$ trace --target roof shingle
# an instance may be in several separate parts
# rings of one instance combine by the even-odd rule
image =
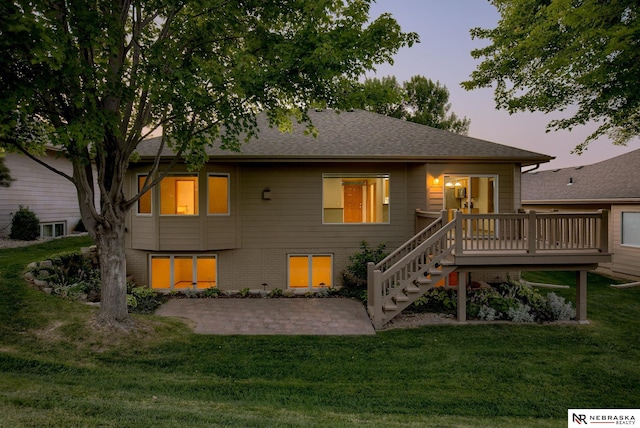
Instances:
[[[338,113],[332,110],[308,112],[313,124],[320,132],[316,138],[304,134],[305,124],[294,124],[293,133],[282,133],[277,129],[269,127],[265,116],[258,117],[259,136],[242,145],[240,153],[222,150],[217,146],[206,149],[209,155],[214,158],[235,159],[399,159],[424,160],[487,160],[499,162],[521,162],[524,166],[550,161],[554,157],[462,135],[361,110]],[[160,138],[155,138],[141,142],[137,152],[143,157],[155,156]],[[167,149],[162,153],[166,156],[171,156],[172,152]]]

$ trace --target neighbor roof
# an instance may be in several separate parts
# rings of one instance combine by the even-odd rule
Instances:
[[[265,116],[258,117],[259,131],[258,138],[254,138],[241,146],[241,153],[222,150],[216,146],[207,149],[209,156],[218,159],[271,160],[324,160],[328,159],[389,160],[472,161],[517,162],[526,166],[550,161],[554,157],[470,137],[361,110],[338,113],[332,110],[309,111],[310,120],[320,133],[316,138],[304,134],[305,124],[294,124],[293,133],[284,133],[273,127],[269,127]],[[141,142],[137,150],[141,157],[150,157],[155,155],[160,139],[159,137]],[[167,149],[163,152],[163,156],[172,156],[172,152]]]
[[[589,165],[523,174],[522,179],[522,201],[528,203],[556,201],[573,202],[632,200],[640,201],[640,149],[601,162]]]

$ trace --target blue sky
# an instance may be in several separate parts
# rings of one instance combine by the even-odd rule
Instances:
[[[511,115],[504,111],[496,111],[491,88],[465,92],[459,84],[468,78],[479,62],[471,57],[470,53],[472,49],[486,45],[486,41],[471,40],[469,30],[474,27],[493,28],[497,25],[499,15],[494,7],[486,0],[376,0],[371,7],[370,16],[374,18],[385,12],[391,13],[405,31],[413,31],[420,35],[421,42],[411,48],[404,48],[395,56],[394,65],[380,65],[374,75],[378,77],[393,75],[401,82],[419,74],[445,85],[450,93],[451,111],[471,119],[470,136],[554,156],[555,160],[542,166],[541,169],[551,169],[590,164],[640,148],[640,142],[637,138],[626,147],[617,147],[604,138],[591,143],[587,152],[580,156],[571,154],[571,150],[594,130],[595,126],[578,127],[571,132],[565,131],[545,132],[547,123],[552,119],[564,117],[562,112],[545,115],[541,113],[519,113]]]

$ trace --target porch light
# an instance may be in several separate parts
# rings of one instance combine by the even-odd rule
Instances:
[[[262,199],[265,200],[271,200],[271,194],[270,187],[265,187],[262,193]]]
[[[439,178],[434,178],[433,183],[435,185],[439,185],[440,183],[440,182]]]

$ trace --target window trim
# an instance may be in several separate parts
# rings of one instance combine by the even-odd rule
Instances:
[[[219,272],[219,258],[217,253],[197,254],[187,254],[171,253],[167,254],[161,253],[149,254],[148,262],[149,280],[149,288],[153,290],[162,292],[163,291],[203,291],[207,288],[198,288],[197,271],[197,263],[193,263],[199,258],[208,259],[215,259],[216,263],[215,277],[214,281],[215,283],[214,288],[219,288],[218,274]],[[174,262],[176,258],[191,258],[192,262],[192,277],[196,282],[192,282],[192,287],[182,288],[175,288],[175,278],[174,280],[175,267]],[[170,264],[169,288],[153,288],[153,258],[164,259],[169,258]]]
[[[178,172],[170,173],[157,184],[158,189],[159,209],[159,215],[162,217],[169,217],[192,218],[196,218],[200,216],[201,212],[200,201],[200,173]],[[196,187],[195,187],[197,195],[195,199],[197,213],[193,214],[162,214],[162,182],[163,180],[170,177],[180,177],[195,178]]]
[[[320,290],[324,288],[334,288],[333,282],[334,280],[334,255],[331,253],[287,253],[287,289],[292,290]],[[314,256],[318,256],[329,257],[331,262],[331,270],[330,274],[331,284],[327,286],[323,287],[314,287],[312,283],[313,273],[313,264],[309,262],[308,277],[308,287],[291,287],[290,280],[290,263],[291,257],[306,257],[311,260]]]
[[[640,248],[640,243],[637,244],[633,243],[624,243],[624,215],[627,214],[635,214],[639,216],[640,216],[640,211],[621,211],[620,214],[620,245],[629,248]]]
[[[39,223],[39,231],[40,237],[45,237],[44,232],[44,227],[51,226],[52,233],[49,237],[54,238],[63,236],[67,236],[67,223],[64,219],[60,221],[47,221]],[[56,234],[56,225],[62,225],[62,234]]]
[[[322,225],[341,226],[380,226],[389,225],[392,223],[391,216],[391,194],[391,187],[390,183],[391,179],[391,173],[383,172],[364,172],[362,173],[322,173],[322,195],[321,199],[322,221]],[[325,188],[324,183],[326,178],[348,179],[369,178],[379,178],[387,180],[388,185],[386,186],[389,192],[387,196],[383,196],[381,207],[388,206],[388,220],[379,222],[328,222],[325,218],[325,210],[327,209],[325,206]],[[384,195],[385,188],[383,188],[382,190]]]
[[[153,193],[154,189],[152,188],[145,193],[149,194],[150,202],[150,213],[140,213],[140,200],[142,197],[136,202],[136,216],[143,217],[152,217],[154,213],[154,197]],[[140,191],[140,177],[144,177],[148,176],[148,173],[136,173],[136,185],[137,193],[141,192]]]
[[[211,173],[207,173],[207,184],[206,188],[207,192],[206,205],[207,216],[218,217],[231,216],[231,178],[229,173],[209,172]],[[209,210],[210,195],[209,188],[209,177],[226,177],[227,181],[227,213],[210,213]]]

